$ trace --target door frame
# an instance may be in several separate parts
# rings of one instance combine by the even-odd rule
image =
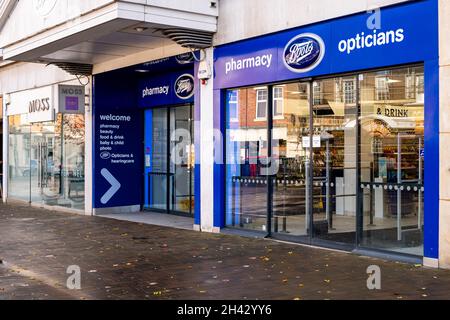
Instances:
[[[171,173],[171,136],[172,132],[171,123],[171,110],[182,107],[189,107],[189,113],[191,121],[190,120],[189,128],[191,135],[191,143],[194,139],[193,132],[193,117],[194,103],[184,103],[186,104],[181,104],[162,106],[146,109],[147,110],[166,110],[166,124],[167,128],[166,145],[166,154],[167,158],[165,172],[151,172],[146,173],[145,158],[146,155],[144,151],[144,171],[143,175],[144,183],[144,191],[142,192],[149,194],[150,192],[150,176],[153,174],[165,175],[166,179],[166,209],[151,208],[146,206],[145,200],[145,193],[143,199],[144,203],[142,207],[143,211],[163,213],[178,216],[194,218],[194,207],[190,205],[189,213],[177,210],[171,209],[172,202],[173,202],[171,198],[175,197],[174,191],[175,181],[171,183],[171,179],[175,176]],[[195,196],[193,193],[194,187],[193,189],[192,181],[194,170],[190,170],[189,175],[189,196],[190,202],[192,205],[192,200]],[[145,137],[146,125],[146,119],[144,116],[144,135]],[[145,183],[147,178],[148,184]],[[147,191],[145,187],[147,184]],[[168,191],[172,189],[172,192]]]

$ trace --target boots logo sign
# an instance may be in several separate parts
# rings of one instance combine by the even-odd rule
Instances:
[[[194,58],[193,53],[189,53],[180,54],[176,56],[175,55],[175,60],[176,60],[178,64],[184,65],[186,64],[190,64],[194,62]]]
[[[50,14],[54,8],[56,4],[57,0],[33,0],[33,4],[34,8],[39,15],[42,16],[46,16]]]
[[[189,99],[190,98],[194,95],[194,78],[192,75],[188,74],[183,74],[176,80],[175,85],[175,92],[178,98],[185,100]]]
[[[297,36],[290,40],[284,49],[283,62],[288,69],[296,73],[304,73],[312,70],[320,64],[325,54],[325,46],[322,38],[315,34],[309,33],[305,33]]]

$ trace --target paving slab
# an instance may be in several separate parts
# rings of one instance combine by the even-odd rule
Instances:
[[[185,299],[203,300],[218,299],[252,300],[259,299],[302,299],[306,300],[341,299],[389,299],[396,300],[419,299],[450,299],[450,271],[430,269],[420,266],[377,259],[262,239],[241,237],[236,235],[202,233],[193,231],[99,217],[91,217],[46,210],[17,204],[10,205],[0,204],[0,259],[4,261],[0,266],[0,299],[112,299],[116,300]],[[367,285],[367,269],[371,264],[381,267],[381,290],[368,290]],[[81,271],[81,290],[68,290],[67,283],[69,266],[78,266]]]

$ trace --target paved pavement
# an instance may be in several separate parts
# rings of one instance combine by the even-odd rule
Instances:
[[[343,253],[275,242],[270,240],[245,238],[231,235],[217,235],[96,217],[87,217],[38,209],[19,205],[0,205],[0,259],[4,261],[0,266],[0,299],[211,299],[394,299],[450,299],[450,271],[428,269],[418,266],[385,261]],[[367,267],[374,264],[380,266],[382,273],[382,290],[374,291],[367,290]],[[70,265],[78,265],[81,269],[81,290],[70,290],[65,286],[69,275],[65,272]]]

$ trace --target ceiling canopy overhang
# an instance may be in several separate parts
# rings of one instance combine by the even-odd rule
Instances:
[[[218,1],[201,0],[192,1],[176,0],[170,2],[170,7],[160,0],[132,0],[124,1],[90,0],[85,1],[93,8],[81,8],[76,16],[72,18],[65,10],[73,11],[74,1],[64,0],[0,0],[0,50],[4,60],[59,64],[71,67],[70,63],[81,65],[95,65],[151,50],[169,47],[168,53],[172,54],[177,51],[174,46],[179,48],[179,52],[185,52],[186,48],[193,49],[205,48],[212,45],[212,36],[217,31]],[[17,19],[29,19],[43,19],[37,23],[33,20],[27,30],[18,28]],[[52,15],[71,17],[64,21],[52,21]],[[16,36],[10,34],[15,31]]]

